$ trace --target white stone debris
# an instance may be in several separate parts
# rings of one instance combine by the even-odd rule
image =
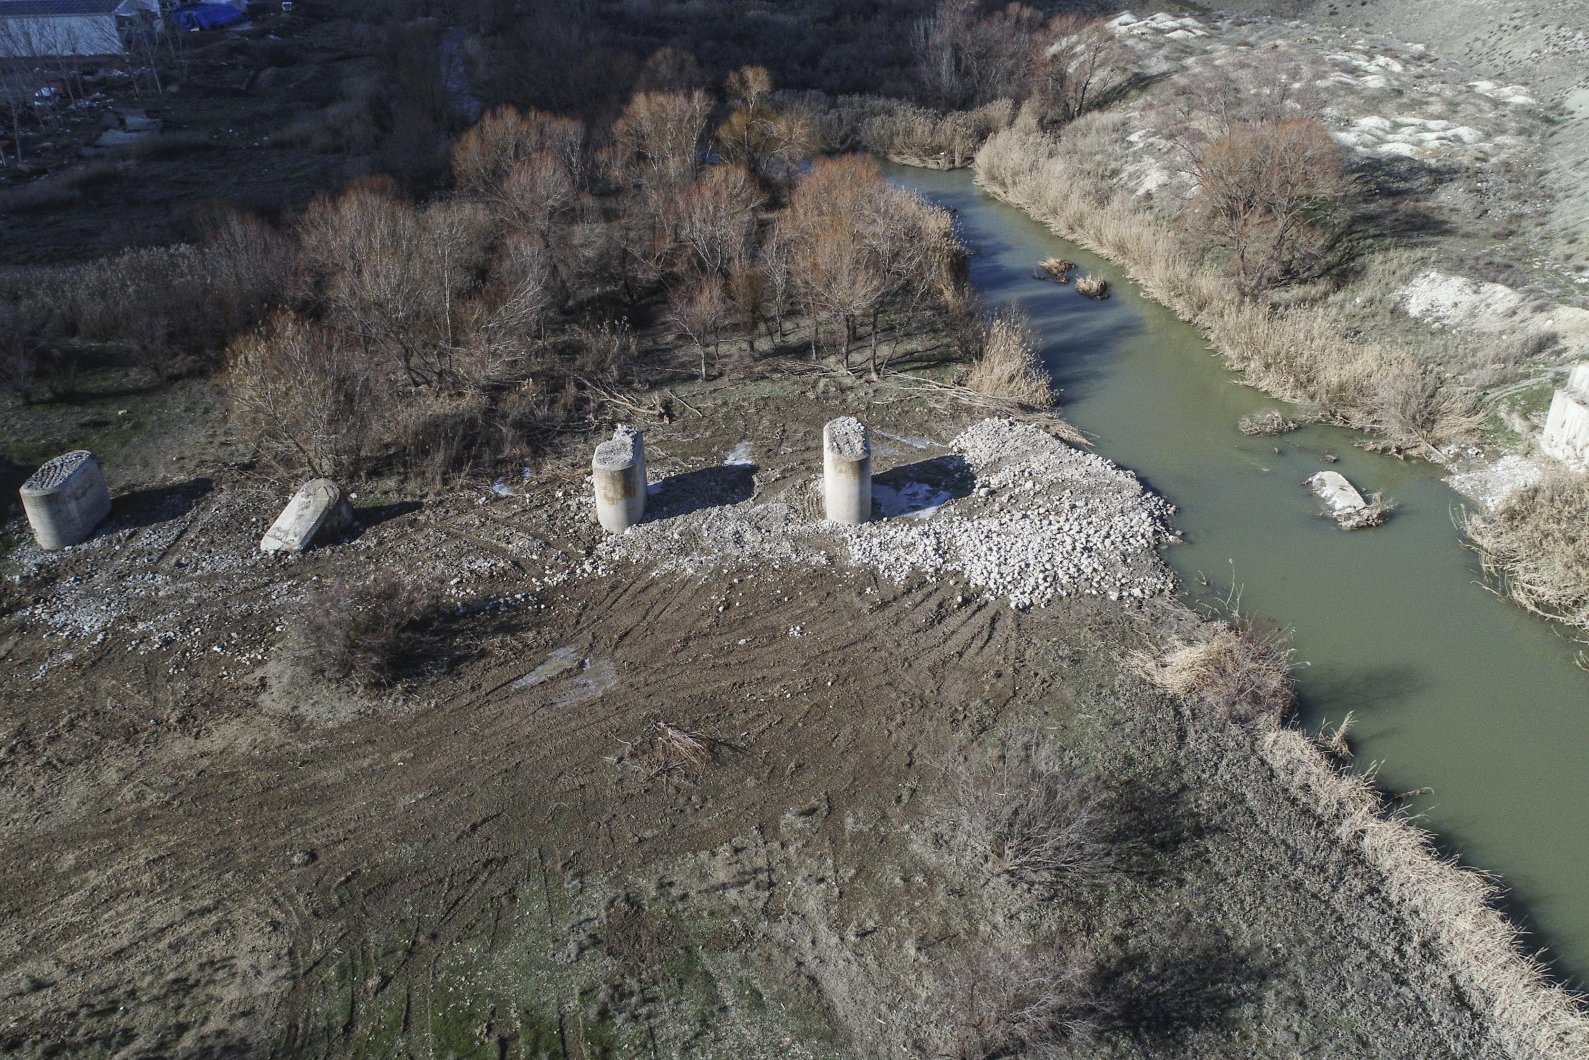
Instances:
[[[1409,316],[1429,323],[1466,330],[1492,333],[1506,331],[1528,324],[1534,316],[1528,299],[1515,289],[1501,284],[1480,281],[1430,269],[1402,287],[1397,293],[1398,300]]]
[[[1578,364],[1572,370],[1566,385],[1555,392],[1541,439],[1541,449],[1549,456],[1575,467],[1589,470],[1589,360]]]
[[[1137,477],[1097,455],[1076,450],[1034,426],[1003,418],[976,423],[948,444],[976,476],[967,494],[945,498],[927,518],[887,518],[856,526],[830,524],[800,512],[801,504],[744,502],[706,508],[647,523],[601,544],[597,556],[604,561],[630,560],[651,566],[656,572],[701,571],[739,563],[831,566],[836,556],[900,583],[914,576],[957,577],[1018,608],[1040,607],[1065,597],[1094,596],[1143,598],[1172,592],[1174,579],[1154,550],[1173,539],[1167,523],[1172,507],[1144,489]],[[942,486],[905,484],[894,492],[936,501]],[[818,487],[813,477],[803,492],[814,499]]]
[[[1539,465],[1525,457],[1515,454],[1507,454],[1494,461],[1460,471],[1448,477],[1446,481],[1452,489],[1472,499],[1486,511],[1496,511],[1514,494],[1541,481],[1544,473]]]

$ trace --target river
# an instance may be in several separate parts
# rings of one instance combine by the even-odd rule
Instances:
[[[1463,548],[1452,517],[1464,501],[1444,484],[1438,467],[1371,454],[1354,447],[1362,435],[1316,425],[1275,438],[1244,438],[1235,427],[1241,415],[1284,405],[1238,383],[1195,330],[1140,294],[1121,269],[1056,237],[1033,219],[974,188],[970,174],[890,167],[891,179],[957,211],[962,238],[972,247],[971,280],[989,306],[1015,304],[1026,312],[1060,392],[1063,416],[1095,439],[1098,452],[1131,469],[1180,509],[1176,521],[1186,540],[1166,552],[1190,600],[1215,605],[1236,587],[1241,610],[1261,622],[1294,630],[1302,723],[1312,729],[1355,712],[1352,743],[1360,764],[1378,763],[1381,788],[1410,795],[1406,803],[1464,864],[1497,874],[1506,886],[1508,912],[1531,933],[1527,940],[1567,982],[1589,986],[1589,675],[1574,665],[1575,648],[1557,629],[1526,615],[1484,587],[1474,555]],[[1348,534],[1323,517],[1302,480],[1330,466],[1367,492],[1381,490],[1400,505],[1385,526]],[[1032,274],[1035,262],[1054,254],[1108,279],[1113,295],[1101,304]]]

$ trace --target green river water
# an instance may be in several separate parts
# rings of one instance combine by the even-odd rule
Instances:
[[[1235,381],[1196,331],[1141,295],[1120,269],[1052,235],[1036,221],[974,188],[969,173],[890,168],[891,179],[957,211],[962,237],[972,247],[971,280],[989,305],[1018,304],[1029,318],[1061,393],[1062,414],[1096,440],[1097,451],[1133,471],[1179,508],[1175,521],[1186,541],[1166,552],[1191,598],[1216,599],[1238,586],[1241,610],[1264,623],[1293,629],[1303,721],[1311,729],[1355,711],[1352,741],[1360,763],[1379,762],[1382,788],[1412,795],[1409,805],[1463,863],[1501,876],[1510,911],[1563,979],[1589,986],[1589,675],[1574,665],[1575,648],[1561,633],[1488,592],[1452,520],[1464,500],[1443,484],[1437,466],[1369,454],[1353,446],[1362,436],[1317,425],[1275,438],[1245,439],[1235,428],[1241,415],[1280,405]],[[1400,505],[1384,527],[1347,534],[1322,517],[1303,479],[1329,466],[1367,492],[1381,490]],[[1113,296],[1100,304],[1032,276],[1035,262],[1048,255],[1065,257],[1110,280]]]

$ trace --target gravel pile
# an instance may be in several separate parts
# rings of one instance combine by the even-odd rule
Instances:
[[[837,556],[897,582],[922,574],[954,576],[1022,608],[1043,606],[1059,598],[1086,595],[1141,598],[1171,592],[1174,580],[1154,551],[1172,537],[1167,521],[1172,508],[1144,489],[1135,476],[1097,455],[1081,452],[1029,425],[1002,419],[981,421],[949,444],[974,472],[974,484],[934,508],[849,528],[821,521],[813,501],[819,480],[810,478],[793,503],[729,499],[713,506],[706,497],[692,498],[701,506],[664,518],[655,518],[603,542],[597,549],[601,562],[635,561],[661,572],[701,572],[735,563],[831,565]],[[936,484],[922,489],[939,500]]]
[[[1156,557],[1155,548],[1169,540],[1170,505],[1145,491],[1135,476],[1099,456],[1076,450],[1030,425],[1003,419],[981,421],[958,436],[950,446],[965,457],[977,476],[971,496],[945,505],[933,519],[873,523],[847,530],[852,561],[897,581],[915,571],[953,573],[1020,608],[1045,605],[1059,598],[1086,595],[1139,598],[1172,592],[1173,578]]]

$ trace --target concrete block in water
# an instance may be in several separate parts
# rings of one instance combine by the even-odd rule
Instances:
[[[592,473],[598,522],[606,530],[613,533],[621,533],[644,517],[647,489],[643,436],[630,426],[619,426],[614,432],[613,437],[597,446],[592,461]]]
[[[828,422],[823,430],[824,474],[823,496],[826,519],[846,524],[858,524],[870,521],[872,498],[871,446],[867,428],[854,417],[841,417]]]
[[[101,470],[93,454],[85,450],[76,450],[53,458],[38,468],[20,488],[21,500],[39,547],[46,550],[58,550],[84,541],[109,512],[111,504],[110,495]]]
[[[1541,448],[1546,454],[1564,462],[1583,468],[1589,468],[1589,362],[1583,362],[1573,368],[1566,386],[1555,392],[1541,439]]]
[[[1312,476],[1308,481],[1310,487],[1316,495],[1322,499],[1333,514],[1338,515],[1363,509],[1367,506],[1367,502],[1356,488],[1352,486],[1344,476],[1334,471],[1321,471]]]
[[[261,540],[260,549],[265,552],[303,552],[312,546],[318,538],[344,529],[353,523],[353,515],[350,503],[338,485],[330,479],[320,478],[305,483],[296,493]]]

